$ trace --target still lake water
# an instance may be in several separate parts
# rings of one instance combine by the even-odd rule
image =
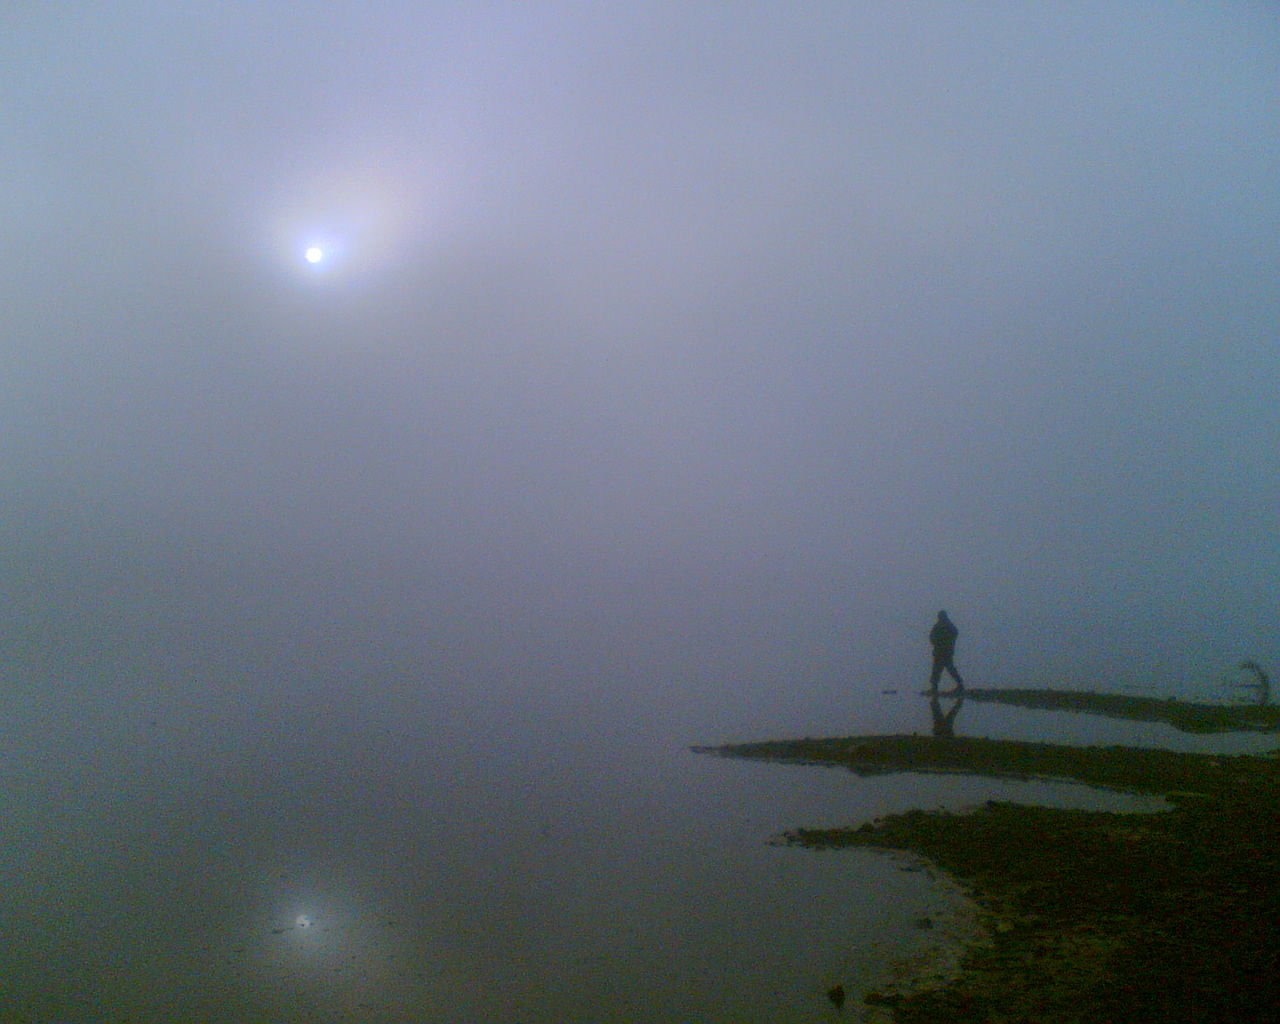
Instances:
[[[607,716],[558,731],[543,720],[522,733],[500,710],[477,708],[434,736],[423,736],[421,709],[334,706],[332,695],[312,706],[238,720],[213,707],[155,707],[144,719],[106,701],[32,729],[41,712],[11,697],[6,738],[0,1020],[502,1022],[828,1021],[835,1012],[823,995],[837,981],[857,997],[929,935],[916,925],[923,916],[943,920],[955,896],[897,858],[867,851],[815,852],[768,844],[784,828],[852,824],[915,806],[964,806],[995,798],[1121,809],[1150,807],[1146,801],[1071,786],[907,775],[865,780],[835,769],[749,763],[692,754],[689,743],[751,738],[695,735],[678,726],[643,728]],[[1167,729],[970,703],[957,719],[958,733],[1099,742],[1159,743],[1188,749],[1270,747],[1264,739],[1181,737]],[[874,712],[840,724],[831,733],[925,730],[926,702],[906,692],[877,698]],[[46,753],[78,744],[79,757],[53,760]],[[95,747],[94,737],[110,734],[110,749]]]
[[[853,824],[912,807],[962,807],[993,798],[1136,809],[1151,803],[1074,786],[904,775],[864,780],[840,770],[743,762],[693,754],[689,746],[758,739],[928,730],[928,704],[913,692],[839,681],[902,678],[888,625],[867,646],[887,651],[880,664],[840,672],[779,660],[718,636],[692,595],[674,611],[665,586],[652,605],[607,600],[534,619],[486,594],[469,601],[440,583],[388,585],[389,571],[361,583],[324,574],[294,579],[284,563],[255,570],[247,583],[212,557],[199,575],[176,556],[107,560],[88,552],[56,562],[39,550],[9,574],[18,582],[0,608],[6,643],[0,653],[0,1022],[190,1022],[533,1024],[830,1021],[837,1015],[823,993],[838,982],[855,998],[939,932],[916,926],[925,915],[940,923],[959,902],[951,891],[893,856],[866,851],[817,852],[768,844],[783,829]],[[958,734],[1220,750],[1269,749],[1266,737],[1184,737],[1164,727],[968,703],[956,722]],[[758,618],[738,631],[770,628],[775,606],[762,598]],[[572,612],[576,654],[555,642]],[[288,581],[264,592],[259,578]]]

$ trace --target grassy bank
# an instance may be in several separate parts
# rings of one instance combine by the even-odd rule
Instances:
[[[871,847],[915,852],[966,884],[991,915],[992,941],[968,951],[960,978],[941,989],[884,997],[898,1022],[1103,1021],[1217,1022],[1272,1021],[1280,996],[1280,763],[1270,757],[1223,757],[1121,747],[1079,748],[978,739],[889,736],[756,743],[704,750],[724,756],[842,766],[865,776],[893,772],[957,772],[1000,777],[1061,779],[1168,797],[1173,809],[1161,814],[1091,813],[995,802],[968,814],[912,811],[848,829],[795,829],[785,841],[811,847]]]

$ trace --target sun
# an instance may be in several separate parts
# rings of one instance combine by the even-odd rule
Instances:
[[[323,260],[324,256],[323,250],[317,246],[312,246],[305,251],[304,255],[306,260],[312,264],[318,264]]]

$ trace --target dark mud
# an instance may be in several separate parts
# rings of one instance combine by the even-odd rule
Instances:
[[[913,852],[962,882],[988,913],[991,939],[968,950],[959,978],[942,987],[899,994],[871,993],[866,1000],[891,1010],[897,1022],[978,1022],[1159,1021],[1163,1022],[1272,1021],[1280,996],[1280,763],[1274,757],[1224,757],[1122,747],[1082,748],[978,739],[889,736],[772,742],[703,749],[724,756],[841,766],[865,776],[893,772],[956,772],[998,777],[1063,779],[1169,798],[1172,809],[1160,814],[1118,814],[996,803],[967,814],[914,811],[847,829],[795,829],[783,841],[813,848],[868,847]]]

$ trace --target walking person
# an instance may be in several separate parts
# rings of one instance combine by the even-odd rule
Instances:
[[[929,633],[929,639],[933,652],[933,662],[929,685],[930,694],[937,694],[939,681],[944,669],[956,683],[955,693],[964,693],[964,683],[954,664],[954,654],[958,633],[958,629],[943,610],[938,613],[937,619]]]

